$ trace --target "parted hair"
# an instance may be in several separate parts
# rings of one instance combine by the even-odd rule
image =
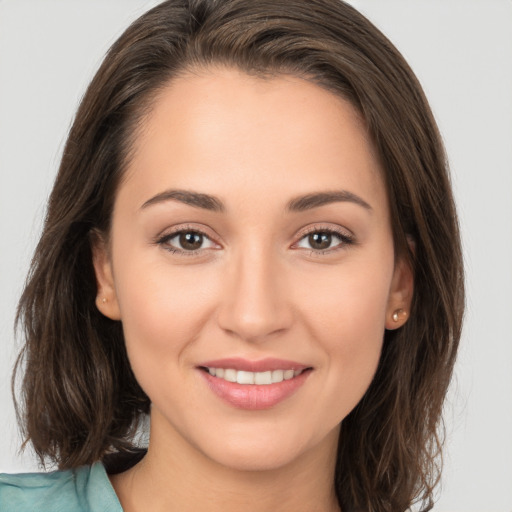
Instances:
[[[288,73],[306,79],[350,101],[363,117],[381,166],[389,201],[396,254],[409,260],[414,274],[414,292],[409,321],[398,330],[385,332],[381,358],[375,377],[360,403],[342,422],[335,477],[338,500],[343,511],[402,512],[416,502],[425,511],[432,507],[442,461],[443,427],[441,413],[460,338],[464,299],[463,273],[460,240],[446,157],[437,127],[419,82],[399,52],[377,28],[350,5],[338,0],[169,0],[150,10],[132,24],[112,46],[83,97],[65,145],[60,167],[49,201],[44,227],[18,308],[17,326],[25,341],[13,375],[13,390],[20,379],[17,410],[25,441],[32,444],[42,463],[53,462],[63,470],[136,451],[133,436],[140,419],[149,412],[150,401],[133,376],[124,346],[122,324],[102,316],[95,306],[97,287],[92,261],[91,242],[97,232],[108,236],[116,193],[130,158],[134,140],[159,91],[182,72],[212,66],[231,66],[262,77]]]

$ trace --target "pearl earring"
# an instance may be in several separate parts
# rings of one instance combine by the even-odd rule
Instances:
[[[398,309],[393,313],[392,318],[394,322],[398,322],[399,320],[400,315],[404,315],[404,316],[408,313],[402,309]]]

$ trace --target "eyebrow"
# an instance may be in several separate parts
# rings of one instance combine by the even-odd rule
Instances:
[[[301,212],[337,202],[350,202],[358,205],[369,211],[373,210],[371,206],[360,197],[353,193],[345,190],[339,191],[332,191],[312,193],[294,198],[288,202],[286,209],[292,212]],[[172,200],[180,202],[195,207],[217,212],[224,212],[226,209],[222,201],[217,197],[207,194],[184,190],[168,190],[154,196],[145,202],[141,207],[141,210],[153,205]]]
[[[221,200],[213,196],[206,194],[183,190],[168,190],[154,196],[142,205],[141,209],[143,209],[153,205],[171,200],[174,200],[195,207],[217,212],[222,212],[226,210]]]
[[[337,202],[348,202],[356,204],[364,208],[369,211],[373,211],[373,208],[365,200],[353,193],[345,190],[338,191],[331,191],[314,193],[292,199],[287,206],[287,210],[295,212],[300,212]]]

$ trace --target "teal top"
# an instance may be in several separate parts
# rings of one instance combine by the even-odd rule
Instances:
[[[102,463],[98,462],[91,466],[85,466],[77,469],[47,473],[0,474],[0,512],[124,512],[107,475],[106,471]]]

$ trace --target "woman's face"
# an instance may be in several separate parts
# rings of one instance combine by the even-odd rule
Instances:
[[[116,198],[108,249],[97,243],[94,260],[99,286],[97,305],[105,315],[122,321],[128,354],[136,378],[152,401],[152,443],[173,438],[200,455],[226,466],[243,469],[274,469],[322,448],[334,452],[340,423],[354,407],[368,388],[378,364],[385,328],[396,328],[405,321],[392,322],[393,311],[408,307],[413,283],[408,267],[395,259],[387,198],[380,169],[363,122],[350,103],[310,82],[289,76],[260,79],[232,69],[216,69],[179,77],[163,90],[139,133],[132,158]]]

